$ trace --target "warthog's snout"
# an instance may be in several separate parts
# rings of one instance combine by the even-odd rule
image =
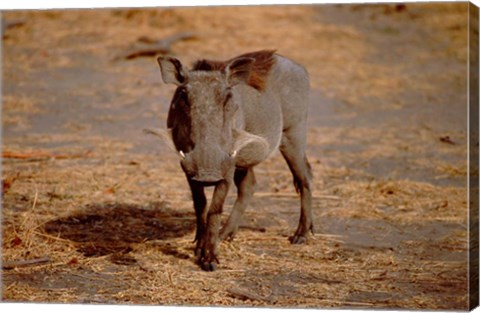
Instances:
[[[183,169],[188,177],[195,181],[209,184],[216,183],[226,178],[226,176],[230,169],[234,167],[234,155],[229,154],[218,148],[216,149],[195,149],[188,153],[181,153],[181,164]]]
[[[192,177],[192,179],[198,182],[207,183],[216,183],[225,178],[217,173],[219,172],[213,171],[201,171],[196,174],[196,175]]]

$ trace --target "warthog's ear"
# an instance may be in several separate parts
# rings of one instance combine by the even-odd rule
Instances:
[[[232,86],[239,83],[243,82],[248,83],[250,76],[253,64],[256,60],[254,58],[244,57],[240,57],[242,58],[237,58],[233,60],[226,66],[225,71],[226,77],[229,85]]]
[[[183,65],[178,59],[171,57],[167,57],[161,56],[157,58],[162,76],[163,81],[168,84],[172,83],[176,85],[180,85],[186,81],[187,77],[187,69]]]

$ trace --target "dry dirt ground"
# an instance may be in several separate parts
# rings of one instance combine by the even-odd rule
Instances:
[[[329,5],[301,6],[75,10],[3,12],[3,133],[3,188],[2,301],[139,304],[335,308],[467,309],[467,75],[467,3],[393,5]],[[312,89],[307,151],[314,170],[314,212],[317,233],[304,245],[290,245],[287,239],[296,228],[300,207],[287,166],[279,153],[256,168],[258,189],[235,241],[220,243],[220,266],[216,272],[202,272],[193,258],[194,216],[188,188],[175,155],[158,138],[141,133],[144,127],[163,127],[173,87],[163,85],[154,56],[124,58],[128,51],[146,45],[144,37],[159,39],[189,31],[189,37],[172,43],[170,52],[189,64],[198,58],[226,59],[255,49],[274,49],[304,65],[310,73]],[[228,214],[235,195],[231,191],[224,215]],[[32,259],[34,264],[20,263]]]

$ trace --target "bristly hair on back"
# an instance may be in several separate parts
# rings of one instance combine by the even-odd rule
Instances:
[[[248,84],[259,91],[264,91],[267,77],[275,61],[274,55],[276,50],[262,50],[260,51],[252,52],[243,54],[226,61],[216,61],[203,59],[195,62],[192,69],[194,71],[223,71],[229,63],[238,58],[247,57],[255,59],[252,68],[249,79]]]

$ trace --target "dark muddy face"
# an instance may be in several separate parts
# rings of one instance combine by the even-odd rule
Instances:
[[[235,164],[235,157],[238,151],[245,143],[253,141],[245,132],[241,139],[234,127],[234,116],[238,108],[232,88],[235,84],[246,82],[250,75],[251,66],[254,59],[248,58],[235,59],[222,70],[198,70],[188,71],[177,58],[161,57],[158,60],[164,82],[174,84],[178,86],[173,97],[168,115],[167,126],[171,131],[173,142],[181,157],[181,166],[189,178],[195,181],[207,184],[214,184],[222,180],[232,178]]]

